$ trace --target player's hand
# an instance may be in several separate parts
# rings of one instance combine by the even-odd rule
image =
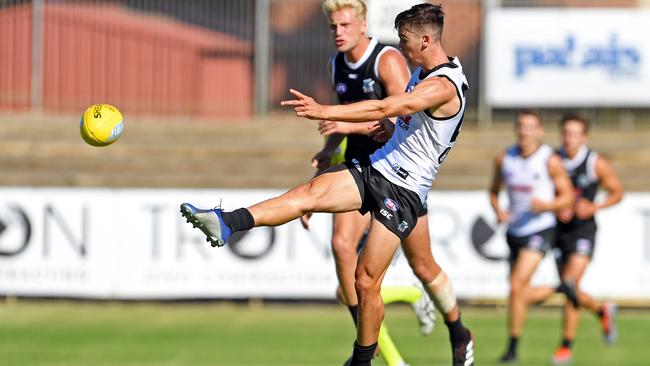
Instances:
[[[549,203],[538,199],[537,198],[533,198],[531,202],[531,210],[535,213],[539,213],[544,212],[549,210]]]
[[[350,123],[334,121],[321,120],[318,125],[318,129],[320,134],[324,136],[328,136],[334,134],[342,134],[346,135],[350,133]]]
[[[383,119],[372,124],[369,128],[369,136],[375,141],[380,142],[384,142],[388,140],[392,135],[394,131],[395,126],[391,121],[387,119]]]
[[[290,88],[289,92],[297,98],[293,100],[280,101],[282,106],[293,106],[297,116],[306,118],[311,119],[324,119],[324,113],[325,107],[317,102],[312,98],[299,92],[299,91]]]
[[[309,221],[312,215],[312,213],[308,213],[300,217],[300,222],[304,229],[309,230]]]
[[[508,222],[510,218],[510,216],[509,212],[501,210],[500,209],[497,213],[496,211],[497,219],[497,223],[499,224],[503,224]]]
[[[591,219],[595,214],[598,208],[594,203],[584,198],[579,198],[575,205],[575,214],[578,219],[583,220]]]
[[[563,223],[567,223],[571,221],[572,220],[574,216],[574,212],[572,208],[566,208],[559,210],[556,213],[557,220]]]
[[[334,152],[327,149],[323,149],[314,155],[311,162],[311,166],[318,169],[320,171],[329,168],[331,164],[331,160]]]

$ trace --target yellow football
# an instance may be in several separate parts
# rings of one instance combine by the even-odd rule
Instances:
[[[124,130],[124,124],[123,117],[120,111],[112,105],[104,104],[96,104],[87,108],[82,117],[80,123],[80,132],[81,136],[85,142],[93,146],[106,146],[116,141],[120,136]]]

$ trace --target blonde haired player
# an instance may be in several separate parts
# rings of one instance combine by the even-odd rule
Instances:
[[[330,34],[338,52],[332,57],[328,65],[333,88],[340,104],[370,99],[382,99],[389,95],[402,94],[407,84],[410,74],[407,64],[399,51],[366,36],[366,4],[360,0],[326,0],[321,4],[330,27]],[[355,325],[358,317],[358,302],[354,285],[358,249],[362,246],[370,220],[370,215],[354,211],[333,214],[333,219],[331,243],[339,285],[336,296],[349,310]],[[375,122],[357,124],[332,121],[319,121],[319,132],[326,137],[324,147],[312,158],[312,165],[320,172],[332,166],[368,156],[384,144],[373,139],[370,135],[378,130]],[[384,303],[403,302],[411,304],[418,318],[421,333],[428,336],[434,328],[435,311],[427,295],[415,286],[383,286],[381,292]],[[386,327],[382,324],[379,335],[379,352],[389,366],[400,366],[406,363],[390,336]],[[301,217],[301,223],[308,230],[310,214]],[[428,240],[428,231],[423,230],[423,239]]]
[[[355,159],[327,170],[306,183],[298,186],[284,194],[249,207],[227,212],[220,209],[199,209],[188,203],[181,204],[181,214],[207,235],[207,240],[216,246],[225,245],[233,232],[248,230],[257,226],[278,226],[311,212],[339,213],[351,211],[372,212],[372,218],[367,241],[356,265],[354,284],[359,305],[357,333],[350,362],[350,366],[370,366],[376,347],[384,311],[380,290],[384,276],[400,243],[412,269],[443,314],[449,331],[453,366],[472,366],[474,359],[473,339],[469,331],[462,323],[456,300],[447,277],[434,260],[428,240],[418,239],[427,226],[427,220],[419,217],[432,184],[459,135],[466,105],[467,82],[458,59],[448,57],[441,44],[444,16],[441,6],[424,3],[416,5],[398,15],[394,22],[400,38],[400,51],[416,68],[404,93],[391,95],[381,100],[365,100],[344,105],[321,105],[312,98],[292,89],[295,100],[282,101],[282,105],[293,106],[297,116],[312,119],[361,123],[399,116],[394,131],[386,144],[365,159]],[[345,38],[336,43],[344,46]]]

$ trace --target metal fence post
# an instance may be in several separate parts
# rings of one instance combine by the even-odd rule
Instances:
[[[43,106],[43,61],[44,39],[44,6],[45,0],[32,0],[32,48],[31,71],[30,98],[30,109],[33,111],[41,111]]]
[[[254,52],[254,100],[255,114],[259,116],[267,115],[269,109],[270,61],[270,45],[271,41],[270,18],[270,0],[257,0],[255,3],[255,29]]]
[[[480,42],[479,65],[479,86],[480,84],[478,103],[478,123],[479,127],[490,127],[492,123],[492,109],[487,100],[486,89],[487,91],[487,59],[486,39],[488,31],[486,21],[487,15],[491,10],[500,6],[502,2],[499,0],[481,0],[481,25],[482,23]]]

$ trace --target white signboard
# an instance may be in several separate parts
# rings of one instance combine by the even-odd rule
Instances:
[[[488,103],[495,107],[537,106],[646,106],[650,101],[650,47],[650,11],[614,9],[536,9],[496,9],[488,12],[486,22],[486,50],[485,71]]]
[[[397,32],[394,28],[394,22],[396,17],[399,13],[412,7],[412,6],[424,2],[420,0],[402,0],[398,1],[392,0],[367,0],[367,14],[366,18],[368,27],[367,34],[378,39],[382,43],[395,45],[399,43]]]
[[[225,209],[235,209],[281,193],[269,190],[203,190],[2,188],[0,192],[0,294],[24,296],[66,296],[90,298],[150,299],[181,298],[249,298],[333,299],[337,283],[329,241],[331,220],[328,214],[317,214],[312,219],[312,231],[305,231],[297,221],[275,228],[258,228],[219,249],[210,247],[201,232],[183,221],[177,207],[185,201],[212,208],[222,197]],[[431,193],[429,199],[429,219],[432,249],[437,260],[450,276],[458,296],[465,299],[502,298],[508,294],[507,248],[503,229],[495,226],[486,191]],[[596,255],[585,276],[583,287],[598,297],[650,299],[650,194],[629,193],[621,204],[600,213]],[[402,254],[398,252],[385,280],[385,284],[411,284],[416,282]],[[549,254],[534,277],[535,284],[556,284],[555,264]]]

